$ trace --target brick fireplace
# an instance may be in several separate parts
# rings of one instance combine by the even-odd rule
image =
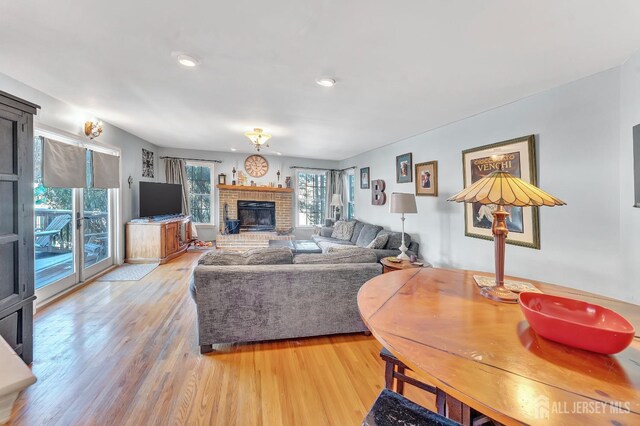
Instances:
[[[271,202],[275,203],[275,230],[286,230],[293,227],[293,218],[292,205],[293,190],[288,188],[257,187],[226,185],[218,185],[219,195],[219,217],[220,229],[224,230],[224,211],[225,203],[228,207],[228,219],[239,219],[238,214],[238,201],[248,202],[269,203]]]

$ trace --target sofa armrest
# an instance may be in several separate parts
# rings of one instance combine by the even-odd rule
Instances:
[[[410,251],[414,253],[418,258],[419,256],[419,243],[416,242],[412,240],[408,247],[408,251]]]

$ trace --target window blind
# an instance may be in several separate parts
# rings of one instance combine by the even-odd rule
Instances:
[[[119,188],[120,184],[119,163],[119,157],[113,155],[92,151],[91,150],[92,160],[92,176],[93,188],[101,188],[105,189],[112,188]]]
[[[81,147],[44,138],[43,142],[42,175],[43,184],[47,187],[52,188],[82,188],[86,186],[86,149]]]

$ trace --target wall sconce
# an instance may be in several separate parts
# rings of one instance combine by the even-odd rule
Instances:
[[[84,127],[84,131],[85,135],[89,137],[91,139],[93,139],[99,136],[103,131],[103,125],[102,121],[95,122],[91,121],[86,121]]]

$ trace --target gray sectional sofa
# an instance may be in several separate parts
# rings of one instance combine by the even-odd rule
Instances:
[[[370,250],[350,250],[346,252],[323,254],[302,254],[294,256],[289,248],[255,249],[245,253],[213,253],[203,256],[194,272],[190,290],[197,306],[198,336],[202,354],[211,351],[213,344],[223,343],[248,342],[347,333],[366,332],[367,328],[360,319],[356,298],[358,290],[368,280],[382,273],[382,267]]]
[[[350,245],[365,248],[377,237],[382,234],[389,234],[389,239],[385,246],[380,249],[371,249],[376,255],[379,260],[386,257],[399,255],[402,237],[402,233],[384,230],[382,226],[368,224],[354,219],[355,224],[351,235],[342,237],[348,239],[340,239],[335,237],[334,227],[322,227],[319,234],[312,237],[325,254],[331,248],[337,246]],[[419,258],[419,243],[412,241],[411,236],[405,232],[405,243],[408,248],[408,255],[414,254]]]

